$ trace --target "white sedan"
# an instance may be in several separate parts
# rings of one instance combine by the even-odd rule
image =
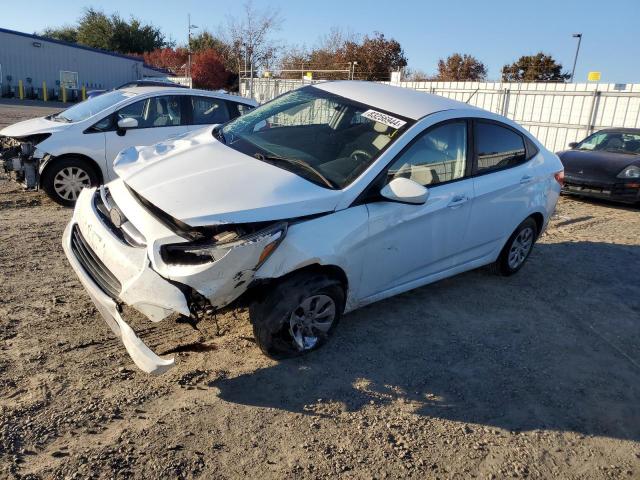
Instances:
[[[452,100],[407,89],[366,82],[332,82],[306,87],[286,94],[222,126],[208,128],[151,147],[123,150],[114,163],[119,178],[101,189],[83,189],[63,239],[66,256],[101,313],[124,344],[135,363],[146,372],[160,373],[174,364],[173,358],[161,358],[147,348],[121,315],[123,303],[136,308],[155,323],[176,312],[196,321],[229,304],[248,304],[257,344],[266,354],[280,359],[314,350],[326,342],[342,315],[359,307],[456,274],[492,263],[495,272],[509,276],[521,268],[554,211],[563,179],[563,164],[524,129],[503,117]]]
[[[40,187],[56,202],[68,206],[74,204],[82,188],[107,182],[116,177],[111,164],[120,150],[133,146],[151,145],[158,142],[207,125],[220,124],[239,116],[258,105],[253,100],[218,92],[170,87],[131,87],[109,92],[75,105],[55,115],[23,121],[0,130],[0,154],[6,170],[14,173],[16,180],[24,182],[27,188],[35,189]]]

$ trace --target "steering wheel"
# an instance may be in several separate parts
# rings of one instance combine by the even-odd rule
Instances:
[[[357,149],[352,152],[349,157],[355,160],[356,161],[361,162],[369,160],[371,160],[373,157],[370,153],[366,151],[361,149]]]

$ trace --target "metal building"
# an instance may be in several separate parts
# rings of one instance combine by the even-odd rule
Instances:
[[[21,80],[27,98],[42,98],[44,81],[50,98],[56,98],[62,85],[73,95],[77,96],[80,89],[84,86],[88,89],[109,89],[114,88],[126,82],[147,77],[167,77],[166,71],[145,65],[142,59],[16,31],[0,28],[0,92],[4,95],[17,95],[19,82]]]

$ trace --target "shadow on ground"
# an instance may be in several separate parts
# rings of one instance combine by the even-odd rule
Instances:
[[[344,410],[356,411],[371,403],[389,403],[401,399],[412,404],[418,414],[515,430],[549,429],[640,440],[640,247],[586,242],[538,244],[527,265],[518,275],[507,278],[494,277],[485,270],[470,272],[367,307],[345,317],[330,345],[306,357],[282,362],[271,367],[233,378],[223,378],[212,383],[224,401],[304,413],[320,399],[339,402]]]

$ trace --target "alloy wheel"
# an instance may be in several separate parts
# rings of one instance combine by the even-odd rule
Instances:
[[[297,349],[301,351],[313,349],[318,343],[322,337],[328,335],[336,317],[336,305],[334,300],[328,295],[321,294],[311,296],[305,299],[295,308],[291,314],[289,322],[289,332]]]
[[[514,240],[509,251],[508,262],[509,267],[514,270],[520,267],[527,257],[533,245],[534,230],[530,227],[524,227],[518,234]]]

